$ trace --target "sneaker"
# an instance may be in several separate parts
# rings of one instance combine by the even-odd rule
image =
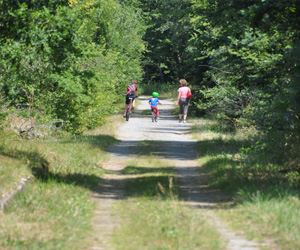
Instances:
[[[179,118],[179,123],[181,123],[181,120]]]
[[[184,120],[183,122],[185,125],[186,121],[186,120]]]
[[[126,116],[126,114],[123,114],[123,118],[127,117]]]
[[[157,121],[158,120],[161,118],[157,117]]]

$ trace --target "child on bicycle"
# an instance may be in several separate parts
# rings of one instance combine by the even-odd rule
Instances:
[[[128,106],[132,101],[132,110],[134,110],[135,100],[136,97],[138,97],[138,93],[136,85],[137,85],[137,80],[132,80],[132,83],[127,86],[126,101],[126,105],[125,105],[123,117],[125,118],[126,116],[126,111]]]
[[[154,108],[157,115],[157,119],[159,119],[159,112],[157,106],[158,104],[162,104],[161,103],[157,97],[159,96],[159,93],[155,92],[152,93],[152,98],[150,98],[149,103],[149,104],[151,107],[151,112]]]

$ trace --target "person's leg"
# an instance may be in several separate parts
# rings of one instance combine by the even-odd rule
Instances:
[[[130,100],[131,107],[130,110],[130,114],[134,108],[133,105],[133,100]]]
[[[159,117],[159,112],[158,107],[153,107],[155,108],[157,117]]]
[[[157,120],[159,120],[159,112],[158,107],[155,107],[155,109]]]
[[[181,122],[184,110],[184,104],[181,98],[179,101],[179,122]]]
[[[129,104],[130,102],[130,100],[126,97],[125,105],[123,117],[127,116],[126,115],[126,112]]]
[[[187,99],[184,105],[184,113],[183,111],[184,115],[184,121],[182,122],[186,123],[186,119],[188,110],[189,103]]]

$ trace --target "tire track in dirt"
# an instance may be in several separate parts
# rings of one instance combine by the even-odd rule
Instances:
[[[121,140],[121,144],[108,148],[112,158],[102,167],[111,172],[105,175],[101,184],[94,194],[93,198],[98,207],[95,216],[94,222],[95,236],[97,239],[97,244],[90,249],[96,250],[105,249],[112,249],[109,240],[114,228],[118,226],[118,217],[113,212],[112,207],[116,201],[124,198],[122,190],[122,186],[126,180],[119,172],[126,166],[126,162],[134,155],[129,155],[133,152],[131,149],[136,147],[140,141],[148,140],[164,142],[166,155],[165,158],[172,161],[178,174],[180,184],[180,188],[185,198],[181,201],[186,205],[197,210],[201,215],[206,214],[208,223],[215,226],[223,238],[228,242],[227,249],[234,250],[254,250],[258,249],[258,243],[249,241],[244,237],[238,236],[227,228],[226,224],[219,219],[211,210],[219,204],[227,201],[231,198],[217,190],[208,187],[206,183],[206,174],[200,172],[201,168],[197,163],[197,153],[195,149],[195,145],[196,141],[190,138],[190,124],[179,124],[176,116],[172,115],[171,111],[174,107],[172,102],[165,100],[160,101],[164,104],[159,107],[161,119],[156,123],[152,123],[150,116],[146,117],[140,113],[144,110],[149,110],[148,98],[140,98],[140,103],[139,107],[129,121],[121,125],[118,131],[118,139]]]
[[[115,227],[119,226],[119,223],[117,215],[113,213],[113,207],[117,200],[123,199],[123,190],[124,176],[122,176],[121,171],[126,165],[126,162],[129,160],[128,147],[123,141],[119,145],[110,147],[109,149],[110,155],[110,160],[102,166],[108,173],[104,174],[104,177],[103,177],[99,187],[95,191],[92,198],[95,203],[97,207],[94,217],[93,224],[94,229],[95,233],[94,238],[96,239],[96,243],[90,250],[103,250],[112,249],[111,245],[109,241]]]

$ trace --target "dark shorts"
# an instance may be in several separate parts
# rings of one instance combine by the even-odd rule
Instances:
[[[127,105],[131,103],[129,102],[132,101],[135,99],[135,96],[126,96],[126,103]]]

